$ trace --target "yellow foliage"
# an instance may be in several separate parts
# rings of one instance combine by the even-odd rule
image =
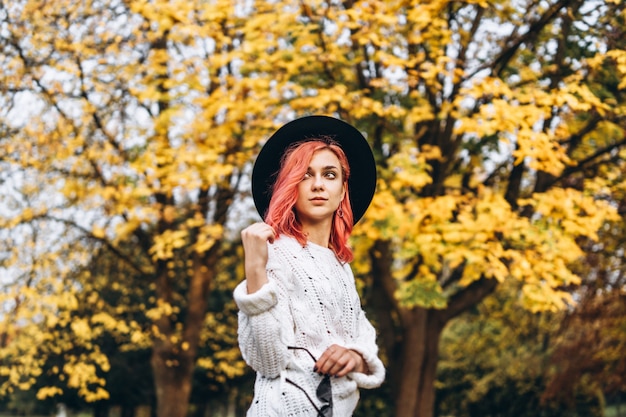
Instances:
[[[408,148],[403,150],[392,156],[389,160],[390,165],[394,167],[393,172],[389,174],[391,178],[388,183],[391,190],[397,193],[404,190],[411,191],[413,190],[418,191],[428,184],[432,181],[428,171],[429,169],[426,160],[429,159],[439,158],[440,154],[438,148],[428,148],[422,152],[418,152],[415,148]]]
[[[153,247],[149,250],[154,259],[168,259],[174,257],[174,250],[181,248],[187,244],[187,239],[189,232],[186,230],[167,230],[161,234],[155,237]]]
[[[92,330],[88,323],[86,319],[78,319],[73,321],[70,325],[75,337],[83,341],[87,341],[92,339]]]
[[[511,277],[525,282],[523,302],[534,310],[561,308],[572,299],[557,288],[578,283],[579,279],[569,268],[583,254],[575,239],[580,236],[597,237],[596,232],[606,220],[616,220],[615,210],[608,204],[571,189],[556,189],[519,202],[524,205],[531,204],[540,217],[533,221],[515,214],[503,197],[485,188],[476,197],[447,195],[434,198],[421,198],[403,206],[394,202],[391,194],[387,195],[386,210],[375,210],[366,218],[380,223],[384,221],[393,226],[394,233],[387,235],[397,246],[395,275],[398,280],[399,292],[397,296],[403,305],[409,306],[415,303],[425,306],[443,308],[445,301],[434,301],[444,296],[442,290],[426,289],[426,283],[435,281],[461,265],[463,270],[459,285],[464,287],[483,277],[495,279],[502,282]],[[412,272],[415,262],[419,262],[416,274]],[[434,298],[422,298],[430,292]],[[380,236],[368,231],[367,236]],[[398,206],[398,212],[389,209]]]
[[[203,253],[209,250],[223,235],[223,227],[220,225],[204,225],[199,231],[199,235],[197,241],[194,246],[194,250],[199,253]]]
[[[614,96],[601,96],[587,77],[610,66],[619,91],[626,86],[626,53],[616,48],[587,59],[582,55],[573,58],[580,69],[549,87],[559,68],[541,66],[532,56],[543,48],[520,48],[501,73],[481,65],[508,42],[487,30],[480,41],[472,40],[465,12],[455,16],[456,27],[449,27],[450,1],[254,2],[169,0],[106,2],[20,0],[6,10],[5,38],[19,40],[22,50],[7,49],[1,61],[2,128],[12,140],[0,140],[0,166],[12,188],[0,187],[7,212],[0,213],[0,246],[10,279],[0,292],[0,303],[8,308],[0,323],[14,343],[0,349],[0,394],[17,387],[27,390],[42,373],[47,355],[62,355],[75,349],[92,353],[77,357],[69,355],[58,376],[88,401],[107,398],[102,381],[95,375],[109,368],[95,341],[104,334],[113,335],[123,349],[149,349],[155,340],[169,341],[180,350],[196,348],[183,339],[185,291],[194,275],[213,276],[212,291],[232,291],[232,284],[243,276],[241,257],[218,256],[209,264],[206,255],[220,250],[254,214],[236,210],[248,200],[250,166],[260,146],[276,126],[299,115],[317,113],[339,116],[364,131],[377,156],[379,178],[375,198],[353,235],[356,275],[369,278],[371,252],[382,239],[391,245],[390,263],[398,301],[406,309],[418,305],[444,309],[451,293],[484,278],[520,284],[523,300],[531,310],[560,308],[572,301],[558,289],[579,282],[571,267],[582,255],[578,239],[595,239],[607,221],[621,221],[611,204],[626,195],[624,176],[609,158],[596,166],[595,178],[584,178],[581,191],[561,185],[559,176],[602,149],[622,141],[624,108]],[[219,382],[243,373],[244,365],[236,353],[232,317],[207,314],[200,342],[212,355],[197,360]],[[483,7],[493,21],[518,16],[510,5],[471,0],[457,6]],[[506,202],[507,176],[514,167],[524,168],[519,201]],[[537,176],[554,177],[556,184],[544,192],[531,193]],[[572,148],[573,139],[595,115],[604,119]],[[61,387],[42,387],[37,396],[44,398],[61,394]],[[156,279],[166,276],[173,293],[163,295]],[[172,331],[154,324],[164,316],[172,320]],[[451,286],[442,285],[459,270],[461,278]],[[623,149],[616,149],[611,159],[626,158]],[[193,260],[207,261],[195,275]]]
[[[109,398],[109,393],[101,387],[105,385],[105,380],[96,376],[96,367],[92,364],[79,362],[77,363],[66,363],[63,368],[64,373],[68,376],[67,383],[68,387],[77,389],[80,395],[88,402],[92,402]],[[96,388],[92,386],[97,385]]]
[[[44,400],[50,397],[54,397],[54,396],[63,394],[63,390],[57,387],[42,387],[37,391],[36,398],[39,400]]]
[[[128,325],[125,321],[116,319],[107,313],[103,312],[99,312],[91,316],[91,322],[94,324],[101,324],[106,331],[113,333],[120,333],[125,334],[130,332],[130,329]]]
[[[168,317],[176,312],[176,308],[169,303],[162,300],[158,300],[157,305],[155,308],[150,309],[146,311],[146,317],[150,318],[152,321],[156,321],[163,317]]]

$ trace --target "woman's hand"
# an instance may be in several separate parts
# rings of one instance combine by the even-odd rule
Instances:
[[[338,377],[342,377],[351,372],[368,373],[369,369],[365,361],[361,355],[354,350],[348,349],[339,345],[333,344],[323,353],[316,363],[314,370],[319,373]]]
[[[253,224],[242,230],[241,235],[244,252],[244,266],[248,293],[250,294],[255,292],[263,286],[267,281],[266,267],[268,258],[267,242],[273,243],[276,236],[273,228],[267,224],[262,222],[258,222]]]

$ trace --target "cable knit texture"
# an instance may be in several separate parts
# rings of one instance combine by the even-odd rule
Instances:
[[[248,412],[248,417],[317,416],[317,412],[304,392],[286,381],[293,381],[306,392],[319,409],[323,404],[315,394],[322,377],[313,371],[314,361],[304,350],[289,350],[287,346],[306,347],[317,359],[333,343],[358,351],[363,357],[369,368],[369,374],[353,372],[342,378],[332,378],[333,412],[334,417],[348,417],[352,415],[359,398],[358,388],[375,388],[383,382],[386,370],[378,357],[375,330],[363,312],[350,266],[339,262],[332,250],[310,243],[304,248],[294,238],[282,236],[268,246],[269,255],[267,265],[268,283],[255,293],[248,294],[245,280],[234,290],[234,298],[239,308],[239,344],[244,360],[257,372],[254,397]]]

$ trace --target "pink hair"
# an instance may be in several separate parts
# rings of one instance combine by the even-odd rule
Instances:
[[[272,196],[264,221],[272,227],[278,235],[283,234],[294,237],[303,246],[307,244],[307,239],[297,218],[294,207],[298,196],[297,188],[305,174],[314,153],[321,150],[327,149],[333,152],[339,160],[346,192],[337,211],[342,211],[344,216],[335,215],[332,222],[329,246],[341,262],[352,262],[353,254],[347,243],[353,227],[353,214],[349,198],[348,181],[350,170],[347,158],[341,147],[331,140],[322,137],[308,140],[291,145],[286,151],[281,160],[281,166],[272,190]]]

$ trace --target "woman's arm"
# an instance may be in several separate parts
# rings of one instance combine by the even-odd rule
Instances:
[[[247,364],[262,375],[271,378],[277,377],[286,366],[289,356],[286,346],[293,337],[293,332],[290,328],[290,319],[288,307],[284,298],[284,291],[278,283],[270,278],[267,284],[254,293],[248,294],[246,288],[246,280],[239,284],[235,290],[234,295],[235,300],[240,310],[238,314],[239,325],[238,330],[238,336],[239,346],[243,357]]]
[[[385,376],[385,368],[378,356],[378,347],[376,343],[376,331],[361,309],[359,316],[359,334],[356,343],[347,347],[359,353],[363,359],[367,368],[368,372],[364,373],[354,372],[350,375],[352,379],[356,381],[359,386],[363,388],[374,388],[379,386],[383,383]]]
[[[272,243],[276,236],[274,229],[266,223],[260,222],[252,224],[241,232],[242,243],[244,250],[244,267],[248,293],[251,294],[257,291],[268,282],[266,270],[268,259],[268,253],[267,242]]]
[[[242,239],[244,246],[246,279],[238,285],[234,292],[234,298],[240,310],[238,315],[239,323],[238,336],[240,349],[244,359],[254,370],[267,377],[277,377],[285,367],[290,356],[286,347],[293,339],[293,328],[289,303],[288,284],[291,280],[275,255],[269,257],[268,242],[273,242],[275,236],[272,228],[263,223],[257,223],[242,231]]]
[[[362,388],[375,388],[381,385],[385,378],[385,369],[384,365],[378,356],[378,346],[376,342],[377,335],[375,329],[367,317],[361,306],[361,301],[354,287],[355,293],[353,303],[354,312],[357,312],[355,327],[356,331],[355,337],[352,344],[351,342],[345,347],[359,354],[363,362],[366,373],[356,368],[349,376]],[[353,275],[349,265],[346,265],[350,275]]]

